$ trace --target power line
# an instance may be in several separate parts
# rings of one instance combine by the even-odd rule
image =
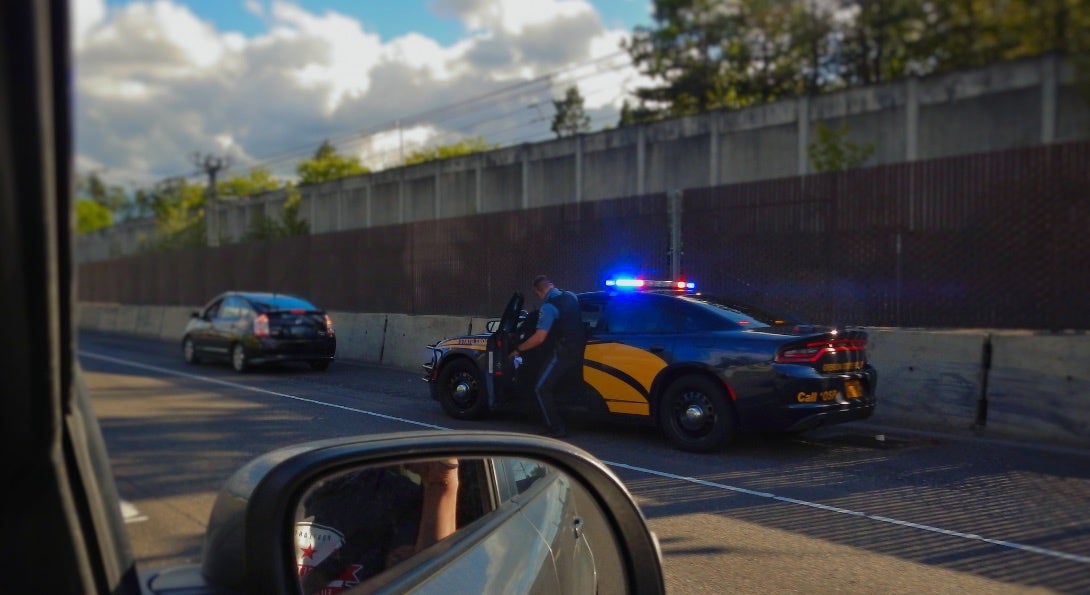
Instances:
[[[552,92],[559,87],[565,88],[581,81],[613,73],[632,66],[627,60],[616,61],[627,56],[625,49],[574,63],[540,76],[413,114],[344,134],[324,138],[337,147],[361,147],[384,134],[390,134],[429,124],[436,132],[423,146],[436,146],[436,140],[461,139],[467,136],[487,136],[503,137],[509,132],[531,128],[548,119],[536,114],[528,121],[523,112],[531,113],[529,107],[546,105],[553,100]],[[255,159],[249,167],[275,169],[277,165],[306,158],[313,154],[315,144],[310,143],[267,157]],[[541,139],[541,133],[514,136],[500,146]],[[603,87],[584,94],[585,98],[606,92]],[[374,153],[383,159],[398,148]],[[494,123],[505,126],[499,130],[488,132],[488,126]],[[619,95],[627,92],[622,85],[614,88]],[[393,161],[400,165],[400,158]]]

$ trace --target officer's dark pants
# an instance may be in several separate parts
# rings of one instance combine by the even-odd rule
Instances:
[[[559,413],[555,398],[556,388],[566,379],[570,379],[582,364],[582,358],[559,357],[554,353],[543,367],[535,388],[535,392],[545,425],[553,432],[562,433],[566,431],[564,423]]]

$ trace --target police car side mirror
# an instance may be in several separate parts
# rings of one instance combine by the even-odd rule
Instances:
[[[486,328],[487,332],[492,333],[496,332],[499,329],[501,321],[499,320],[489,320],[486,324]]]
[[[216,500],[208,526],[202,565],[164,571],[149,581],[152,592],[209,592],[312,593],[335,587],[393,591],[501,592],[505,585],[524,584],[539,592],[611,592],[664,593],[664,586],[659,546],[628,491],[611,471],[591,455],[571,445],[529,435],[497,432],[446,431],[405,433],[332,439],[283,448],[253,460],[229,478]],[[541,564],[538,555],[551,551],[556,564]]]

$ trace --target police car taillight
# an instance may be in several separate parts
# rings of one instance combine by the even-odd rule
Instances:
[[[253,332],[256,337],[267,337],[270,335],[269,326],[269,317],[265,314],[261,314],[255,318],[253,322]]]
[[[327,335],[331,337],[335,334],[333,323],[329,315],[325,315],[324,320],[325,318],[326,329]]]
[[[781,348],[774,359],[778,363],[795,363],[806,364],[815,362],[827,355],[835,355],[840,352],[852,352],[865,351],[867,341],[859,339],[833,339],[825,341],[812,342],[802,345],[795,345]]]

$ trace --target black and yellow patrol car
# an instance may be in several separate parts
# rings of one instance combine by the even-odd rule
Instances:
[[[751,306],[695,292],[694,283],[621,279],[607,282],[607,290],[577,294],[587,334],[582,383],[558,392],[558,405],[569,414],[619,416],[659,427],[676,446],[687,451],[707,451],[723,446],[740,430],[799,432],[818,426],[868,418],[874,410],[877,374],[866,358],[867,335],[864,331],[821,327],[792,320]],[[538,366],[529,353],[518,368],[507,354],[530,335],[536,326],[536,314],[522,311],[523,297],[516,292],[499,320],[490,322],[487,333],[445,339],[429,346],[433,358],[424,364],[432,395],[450,416],[461,419],[479,418],[507,403],[532,403],[532,387]]]

